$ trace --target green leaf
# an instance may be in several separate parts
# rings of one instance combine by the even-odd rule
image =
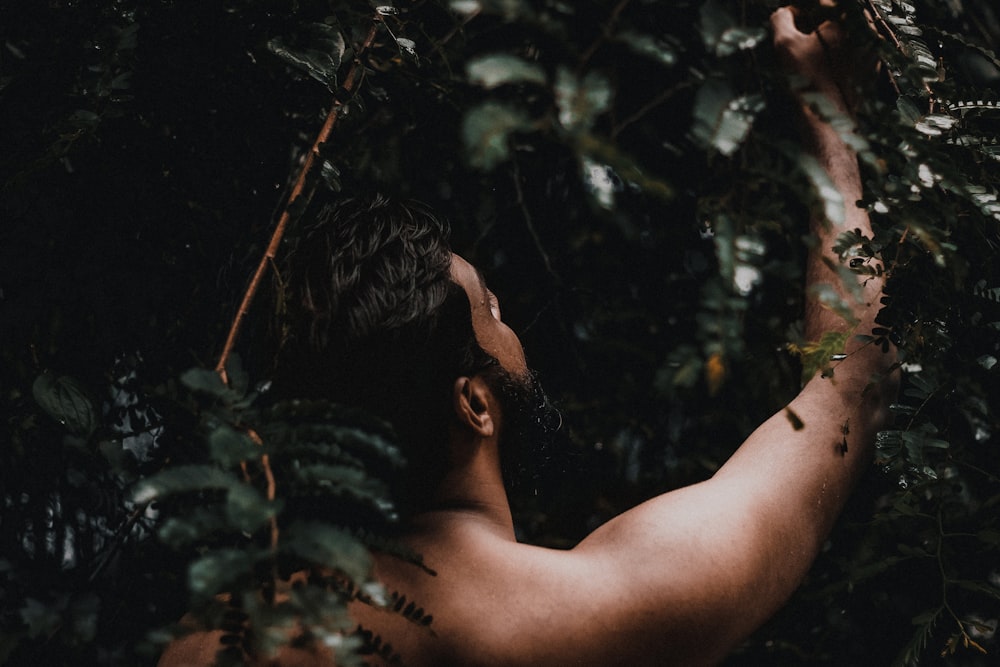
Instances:
[[[857,320],[853,313],[853,309],[850,301],[842,296],[832,285],[826,283],[822,283],[817,285],[813,285],[809,292],[823,307],[828,309],[835,313],[850,325],[856,324]]]
[[[337,84],[337,72],[341,65],[346,46],[344,39],[339,30],[332,26],[324,23],[310,23],[302,27],[302,32],[291,37],[277,37],[268,41],[267,48],[286,63],[325,85],[328,89],[333,90]]]
[[[209,448],[212,458],[225,468],[237,465],[243,461],[258,459],[263,451],[262,447],[253,442],[247,434],[239,431],[226,424],[221,424],[208,435]]]
[[[229,488],[226,501],[226,516],[230,523],[244,533],[251,534],[280,511],[281,504],[277,502],[269,502],[259,491],[247,484],[239,484]]]
[[[656,39],[649,35],[632,31],[624,31],[616,37],[617,41],[624,43],[634,52],[655,60],[666,66],[672,66],[677,60],[676,50],[668,43],[660,39]]]
[[[231,528],[218,511],[216,507],[210,508],[199,507],[181,516],[173,516],[166,518],[156,533],[163,542],[175,549],[210,536],[223,534]]]
[[[56,377],[46,372],[36,378],[32,386],[32,393],[39,406],[52,418],[61,424],[72,434],[89,437],[98,427],[98,413],[84,386],[71,377],[65,376]]]
[[[756,47],[767,35],[766,31],[761,26],[745,26],[737,24],[735,19],[719,0],[709,0],[701,6],[700,21],[701,36],[707,49],[713,52],[720,57],[725,57],[742,50],[750,49]]]
[[[470,161],[474,166],[486,170],[491,170],[498,164],[507,159],[509,152],[509,138],[513,133],[530,130],[533,126],[530,118],[522,111],[509,105],[493,102],[488,102],[469,111],[463,120],[463,137]]]
[[[716,79],[709,79],[699,89],[695,99],[692,134],[705,145],[710,146],[727,156],[737,151],[748,135],[756,116],[765,106],[762,95],[736,95],[727,81]]]
[[[241,484],[240,480],[231,474],[214,467],[203,465],[181,465],[164,470],[137,483],[131,493],[131,501],[140,504],[173,494],[197,491],[227,489]]]
[[[828,331],[823,333],[819,341],[805,344],[800,347],[792,346],[792,351],[800,355],[802,363],[802,381],[809,381],[816,373],[821,371],[825,374],[831,373],[831,360],[843,353],[847,341],[851,334],[847,332]]]
[[[534,13],[525,0],[451,0],[449,4],[450,8],[457,13],[468,16],[483,13],[498,15],[509,21],[519,18],[531,18]]]
[[[544,70],[538,65],[509,54],[496,54],[473,59],[466,65],[466,74],[471,83],[490,89],[506,84],[515,83],[527,83],[544,84],[546,80]]]
[[[251,574],[255,558],[254,550],[248,549],[223,549],[212,551],[191,563],[188,570],[189,589],[196,594],[208,596],[223,592],[226,586],[242,576]]]
[[[823,208],[823,214],[826,220],[835,225],[842,224],[845,218],[845,203],[842,195],[830,177],[828,173],[814,156],[801,151],[797,156],[797,166],[807,178],[821,201]]]
[[[28,597],[19,611],[20,618],[28,627],[28,637],[35,637],[52,635],[62,623],[62,610],[41,602],[35,598]]]
[[[581,132],[590,128],[598,116],[605,112],[610,106],[612,99],[612,91],[610,83],[605,77],[595,72],[590,72],[581,79],[566,68],[560,68],[557,73],[555,92],[559,123],[565,129],[573,133]]]
[[[336,495],[347,495],[362,501],[366,501],[381,512],[390,515],[394,513],[387,486],[382,482],[367,475],[365,471],[352,467],[321,464],[312,464],[299,467],[295,471],[299,481],[307,485],[320,488]]]
[[[198,367],[187,370],[181,376],[181,382],[192,391],[205,394],[216,397],[228,397],[234,393],[226,385],[219,374],[212,370]]]
[[[350,533],[325,523],[310,521],[300,521],[292,524],[284,533],[281,549],[292,553],[313,563],[332,568],[355,582],[362,581],[367,577],[371,567],[371,557],[366,547]]]

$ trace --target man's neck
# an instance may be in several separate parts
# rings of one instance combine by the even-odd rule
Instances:
[[[445,475],[437,489],[430,507],[412,518],[409,522],[413,533],[436,532],[443,527],[454,528],[458,521],[470,527],[479,526],[505,539],[515,540],[512,516],[500,469],[495,442],[485,441],[463,448],[464,453]]]

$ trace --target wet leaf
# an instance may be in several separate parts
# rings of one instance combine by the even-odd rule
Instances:
[[[68,376],[57,377],[50,373],[44,373],[37,377],[32,386],[32,393],[39,406],[52,418],[61,424],[72,434],[88,437],[95,431],[98,425],[98,413],[86,390],[81,383]]]
[[[363,543],[347,532],[324,523],[309,521],[297,521],[288,528],[282,548],[315,563],[341,572],[352,581],[360,581],[368,574],[371,560],[368,551]]]
[[[576,132],[589,129],[598,116],[607,111],[612,99],[612,91],[610,83],[605,77],[595,72],[590,72],[581,79],[567,69],[563,68],[558,71],[555,89],[558,118],[562,127],[571,132]]]
[[[192,368],[185,372],[181,376],[181,382],[192,391],[206,394],[211,396],[220,397],[227,396],[232,393],[223,381],[220,375],[216,372],[212,370],[203,368]]]
[[[742,50],[751,49],[764,40],[767,34],[763,27],[739,25],[731,14],[719,0],[709,0],[702,5],[700,17],[701,34],[706,47],[720,57],[725,57]]]
[[[529,117],[523,111],[509,105],[493,102],[488,102],[471,110],[466,116],[463,123],[463,137],[470,161],[475,166],[485,170],[490,170],[508,157],[510,136],[515,133],[531,129],[532,123]]]
[[[228,425],[221,425],[209,434],[208,439],[210,451],[213,459],[224,467],[230,467],[238,464],[243,461],[258,459],[263,451],[261,447],[252,441],[247,434],[236,430]]]
[[[227,489],[241,483],[234,476],[217,468],[203,465],[183,465],[172,467],[138,482],[131,492],[131,501],[138,504],[145,503],[167,495],[197,491],[219,489]]]
[[[254,560],[252,551],[246,549],[223,549],[210,552],[190,564],[188,572],[189,587],[193,593],[203,595],[214,595],[224,590],[226,586],[240,577],[250,573]]]
[[[630,49],[639,54],[651,58],[666,66],[671,66],[677,62],[677,54],[674,48],[667,42],[639,32],[627,31],[618,35],[617,39],[627,45]]]
[[[335,27],[324,23],[313,23],[303,26],[301,33],[288,37],[276,37],[268,41],[267,46],[269,50],[289,65],[297,69],[323,84],[332,91],[337,85],[337,73],[347,48],[343,36]]]
[[[727,156],[738,150],[749,133],[757,114],[765,107],[763,97],[759,95],[735,95],[728,82],[717,79],[710,79],[701,86],[695,99],[693,133],[696,138]]]
[[[490,89],[509,83],[527,83],[544,84],[546,80],[545,74],[541,67],[512,55],[504,54],[497,54],[471,60],[467,65],[466,70],[467,77],[471,83]]]

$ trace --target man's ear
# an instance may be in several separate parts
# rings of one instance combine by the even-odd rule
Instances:
[[[496,427],[496,417],[495,412],[497,404],[493,394],[486,382],[480,377],[463,377],[456,379],[453,388],[453,408],[460,423],[468,427],[482,437],[489,437],[493,435]]]

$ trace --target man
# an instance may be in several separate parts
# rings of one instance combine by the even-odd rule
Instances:
[[[438,576],[390,556],[376,556],[374,577],[434,614],[433,631],[359,603],[350,610],[357,623],[378,633],[410,665],[696,665],[717,663],[782,605],[804,577],[861,471],[869,462],[874,434],[884,421],[894,389],[891,355],[852,339],[833,378],[813,377],[788,407],[805,423],[797,429],[782,410],[759,427],[711,479],[652,499],[606,523],[569,551],[545,549],[517,543],[504,485],[505,453],[518,442],[510,433],[526,411],[548,418],[516,335],[503,323],[498,303],[474,267],[446,249],[442,230],[427,212],[378,201],[364,205],[349,204],[327,211],[337,222],[310,229],[287,279],[293,350],[285,366],[293,371],[310,365],[317,395],[350,399],[393,420],[405,439],[422,447],[415,482],[405,489],[411,509],[403,539]],[[862,197],[856,157],[829,126],[803,107],[802,118],[815,153],[846,202],[846,219],[839,225],[812,222],[818,242],[808,258],[807,283],[827,283],[843,293],[840,279],[826,263],[837,234],[850,228],[872,233],[866,214],[851,204]],[[828,67],[826,48],[838,42],[838,26],[827,23],[808,35],[796,29],[793,11],[785,7],[772,16],[776,47],[794,73],[803,76],[843,110],[846,104]],[[202,632],[174,642],[160,665],[208,664],[218,646],[218,636]],[[881,297],[881,278],[860,279],[861,301],[846,296],[861,333],[871,330]],[[806,337],[851,327],[840,317],[810,300],[806,315]],[[321,656],[293,649],[278,657],[279,664],[330,664]],[[849,423],[848,449],[841,449],[845,423]]]

